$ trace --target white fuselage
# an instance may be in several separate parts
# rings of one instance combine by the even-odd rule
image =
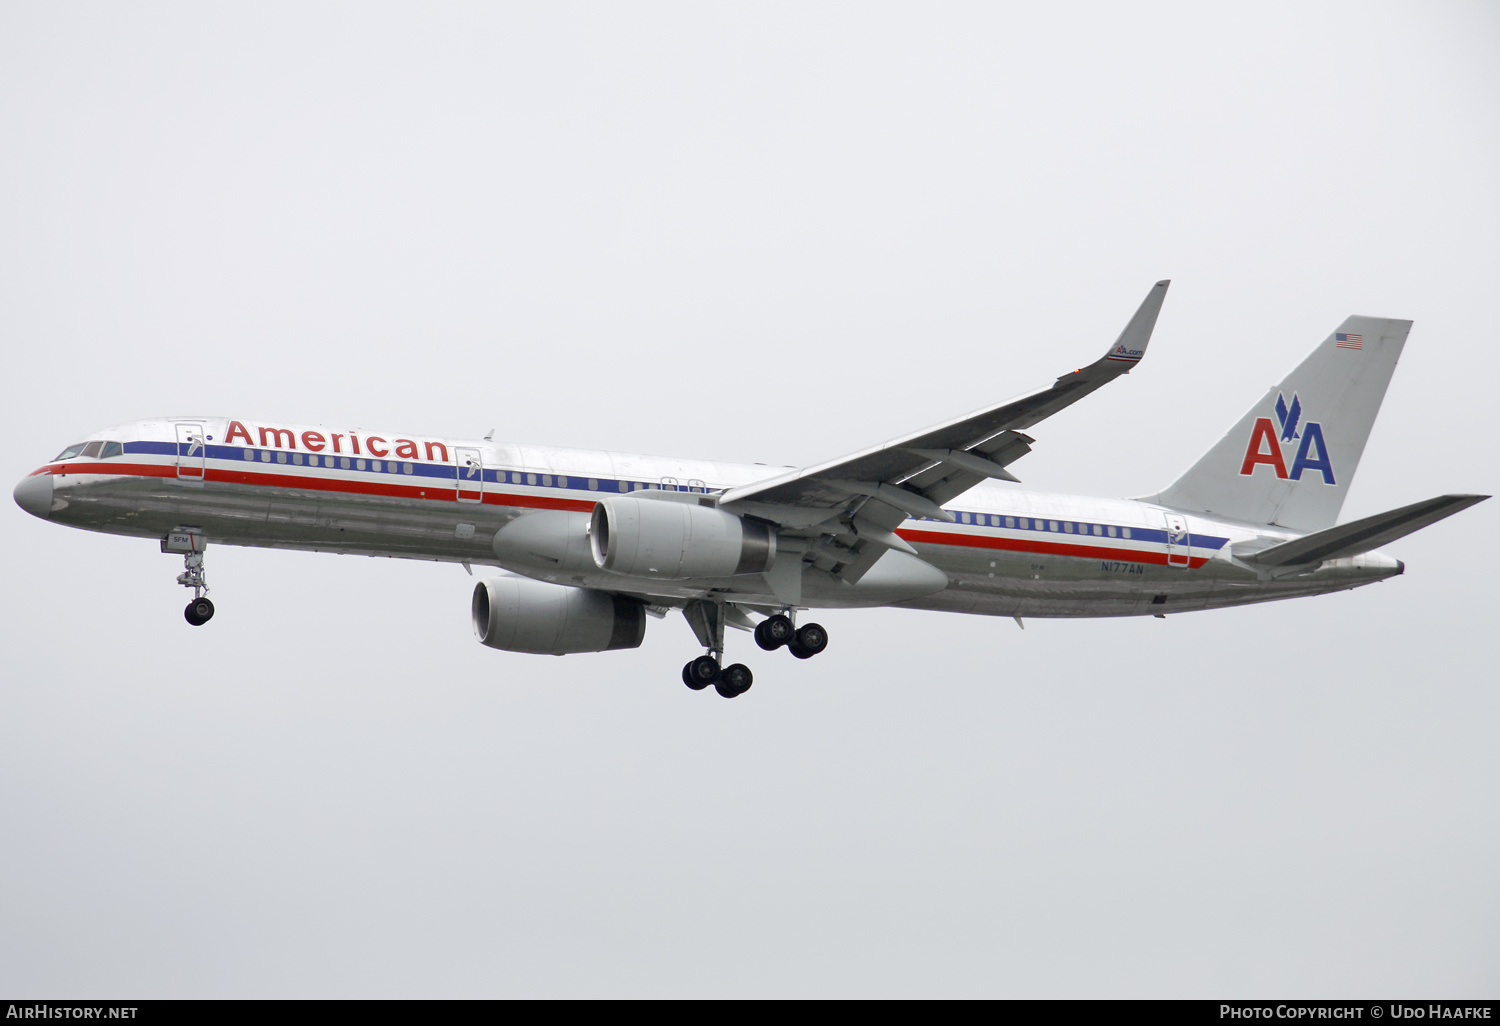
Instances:
[[[48,519],[89,530],[160,539],[177,528],[197,528],[212,543],[451,561],[495,566],[536,579],[638,596],[668,604],[711,595],[751,606],[778,607],[763,574],[679,581],[626,577],[600,569],[592,560],[498,549],[494,536],[520,518],[544,512],[570,530],[585,531],[589,513],[601,498],[639,491],[708,495],[783,473],[787,468],[606,452],[236,421],[202,416],[135,422],[93,434],[102,444],[36,470],[52,479]],[[896,563],[912,557],[893,551],[855,586],[808,566],[803,570],[801,607],[887,605],[1004,616],[1067,617],[1163,614],[1349,589],[1402,572],[1400,562],[1376,552],[1278,576],[1240,561],[1233,553],[1297,536],[1277,528],[1220,520],[1143,501],[1038,493],[1010,484],[985,483],[946,506],[957,522],[909,519],[895,532],[948,581],[915,588]]]

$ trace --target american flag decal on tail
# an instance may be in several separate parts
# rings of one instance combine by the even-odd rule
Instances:
[[[1335,338],[1337,347],[1349,349],[1362,349],[1362,342],[1363,336],[1360,334],[1354,334],[1336,333]]]

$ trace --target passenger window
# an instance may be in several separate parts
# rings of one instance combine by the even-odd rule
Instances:
[[[1024,518],[1020,518],[1019,523],[1020,528],[1030,530],[1028,518]]]
[[[1099,525],[1095,524],[1092,528],[1092,532],[1094,536],[1101,536],[1103,532],[1103,528]]]
[[[1132,536],[1132,532],[1129,527],[1125,527],[1121,529],[1123,538],[1130,539]]]
[[[1110,537],[1116,537],[1116,529],[1113,525],[1107,526],[1107,535]]]
[[[1064,522],[1063,525],[1065,533],[1069,533],[1070,534],[1074,533],[1074,526],[1075,526],[1073,522]]]
[[[339,461],[341,469],[347,470],[351,469],[351,461],[349,457],[341,457]]]
[[[552,480],[551,475],[543,475],[542,480],[542,485],[549,487],[552,485]]]
[[[402,463],[402,469],[403,473],[409,475],[413,474],[413,464],[409,463]]]
[[[69,459],[78,456],[81,451],[85,448],[86,443],[78,443],[68,447],[53,459],[60,460]]]
[[[970,523],[970,514],[966,512],[960,513],[960,519],[962,523],[966,524]]]
[[[557,480],[558,487],[565,488],[569,487],[568,482],[568,478],[565,476],[559,476]]]
[[[287,464],[287,454],[284,452],[276,452],[276,461],[281,464]]]
[[[628,491],[628,483],[622,480],[617,482],[617,487],[620,492],[624,492]]]
[[[588,489],[597,491],[599,487],[599,480],[590,478],[592,479],[588,479]]]
[[[1049,521],[1049,527],[1051,532],[1055,533],[1059,531],[1059,523],[1055,521]]]
[[[1016,524],[1015,518],[1007,516],[1005,519],[1005,526],[1008,528],[1014,528]]]
[[[105,443],[102,453],[102,458],[107,459],[122,455],[124,450],[121,443],[112,441]]]
[[[268,463],[271,461],[272,455],[270,450],[262,450],[260,454],[261,461],[264,463]]]
[[[366,468],[366,461],[362,459],[357,459],[355,465],[357,470],[364,471]]]
[[[255,458],[254,450],[246,449],[243,452],[243,459],[247,461],[253,461]]]
[[[383,472],[384,469],[382,461],[378,460],[371,461],[371,469],[376,472]]]
[[[292,456],[292,461],[294,465],[303,465],[303,455],[300,453],[294,453]]]
[[[537,475],[533,474],[526,474],[526,484],[533,486],[537,484]]]

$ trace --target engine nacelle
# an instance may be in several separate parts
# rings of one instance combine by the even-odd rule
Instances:
[[[598,502],[590,521],[590,542],[594,563],[600,568],[617,574],[675,579],[721,577],[767,571],[775,557],[777,539],[769,524],[747,520],[716,508],[692,503],[620,496]]]
[[[646,615],[643,604],[601,592],[518,578],[492,578],[477,583],[472,597],[472,614],[475,633],[484,645],[508,651],[560,655],[640,647],[644,636]]]

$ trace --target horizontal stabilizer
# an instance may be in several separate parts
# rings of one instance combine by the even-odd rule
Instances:
[[[1483,495],[1445,495],[1320,531],[1246,555],[1235,553],[1248,563],[1264,566],[1287,566],[1355,556],[1396,540],[1489,498]]]

